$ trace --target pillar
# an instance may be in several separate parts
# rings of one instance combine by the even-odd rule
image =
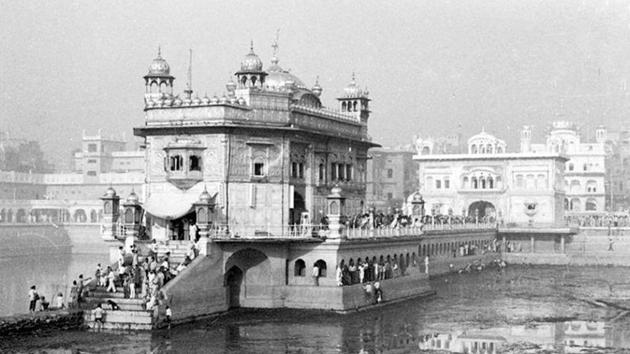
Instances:
[[[199,234],[199,238],[197,245],[200,255],[205,256],[209,255],[208,247],[209,243],[210,229],[214,220],[215,196],[210,196],[205,187],[204,190],[201,194],[198,201],[193,204],[196,214],[196,223]],[[195,236],[191,235],[191,240]]]
[[[139,202],[138,196],[132,191],[129,196],[123,204],[124,211],[123,220],[123,224],[125,227],[125,248],[129,251],[133,245],[134,245],[138,238],[142,216],[142,207]]]
[[[103,202],[103,217],[101,223],[101,235],[104,240],[115,240],[116,236],[116,227],[119,215],[119,202],[120,198],[112,187],[109,187],[104,195],[100,198]],[[58,222],[63,222],[64,214],[65,214],[63,209],[59,209]]]
[[[565,254],[565,237],[566,236],[562,235],[560,237],[560,249],[561,253]]]
[[[336,239],[345,238],[343,234],[343,226],[340,221],[344,211],[345,202],[345,198],[341,194],[341,187],[336,186],[331,189],[331,194],[327,196],[328,211],[327,215],[329,223],[328,225],[329,233],[327,237],[330,239]]]
[[[535,238],[532,234],[530,237],[530,252],[533,253],[535,252]]]

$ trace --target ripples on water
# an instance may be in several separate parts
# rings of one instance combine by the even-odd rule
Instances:
[[[492,349],[499,353],[578,353],[582,352],[611,353],[630,353],[630,317],[624,308],[630,308],[630,302],[622,299],[630,297],[630,268],[616,268],[518,267],[514,266],[502,273],[493,270],[477,273],[449,276],[432,280],[437,295],[427,299],[417,299],[377,309],[344,315],[310,311],[276,310],[239,310],[216,318],[175,327],[169,332],[114,334],[79,332],[60,332],[40,337],[1,342],[0,347],[3,351],[53,353],[333,353],[368,353],[465,352],[467,347],[479,351]],[[602,299],[616,307],[606,306],[597,299]]]

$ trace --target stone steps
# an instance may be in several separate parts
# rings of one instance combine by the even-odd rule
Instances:
[[[119,306],[120,310],[141,311],[145,310],[145,299],[111,298],[88,297],[85,302],[90,309],[95,308],[98,304],[102,304],[103,308],[106,309],[109,307],[107,300],[111,300]]]
[[[153,324],[135,323],[114,323],[105,321],[102,325],[101,328],[108,331],[148,331],[153,328]],[[86,322],[85,323],[90,330],[94,331],[96,327],[96,323],[92,321]]]

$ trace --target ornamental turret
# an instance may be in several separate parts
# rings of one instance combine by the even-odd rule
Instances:
[[[172,96],[173,92],[173,82],[175,78],[170,73],[170,67],[166,61],[161,56],[161,51],[158,47],[158,53],[156,58],[152,62],[149,67],[148,73],[144,76],[145,82],[145,105],[152,101],[157,102],[163,98]]]
[[[235,73],[237,80],[238,89],[257,88],[262,88],[264,84],[267,74],[263,69],[263,64],[260,58],[254,53],[253,46],[253,42],[250,43],[250,51],[241,62],[241,66],[239,71]]]
[[[355,116],[359,122],[368,124],[367,123],[369,116],[369,103],[370,99],[368,98],[369,92],[365,89],[361,89],[356,83],[355,76],[353,72],[351,81],[344,90],[343,96],[338,98],[341,112],[345,114],[349,114]]]

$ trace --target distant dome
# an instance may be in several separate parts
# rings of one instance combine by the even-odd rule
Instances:
[[[352,75],[352,79],[351,81],[345,89],[344,87],[344,96],[349,98],[354,97],[358,97],[365,96],[367,95],[367,91],[364,92],[359,86],[357,86],[354,73]]]
[[[250,47],[250,51],[241,62],[241,71],[246,72],[258,72],[262,71],[263,64],[260,58],[254,53],[253,48],[253,42]]]
[[[207,191],[205,187],[199,198],[199,202],[205,204],[210,204],[212,201],[212,197]]]
[[[302,80],[297,77],[289,72],[285,71],[280,68],[281,71],[272,71],[268,70],[268,74],[265,80],[265,86],[274,89],[278,89],[285,88],[288,83],[300,89],[309,90]]]
[[[169,76],[170,74],[170,67],[166,61],[161,57],[161,52],[158,48],[158,53],[157,57],[153,60],[149,67],[148,75],[157,76]]]
[[[128,197],[126,201],[128,203],[132,204],[137,204],[139,201],[139,199],[137,195],[133,190]]]
[[[110,185],[106,191],[104,195],[106,197],[111,198],[116,196],[116,192]]]

